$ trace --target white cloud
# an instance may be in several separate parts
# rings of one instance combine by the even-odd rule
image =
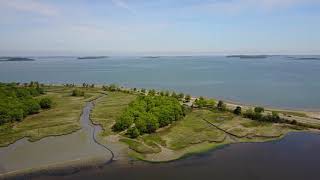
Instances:
[[[8,8],[20,11],[27,12],[35,13],[47,16],[54,16],[58,15],[58,11],[55,7],[48,4],[44,3],[40,1],[32,0],[0,0],[0,4],[1,8],[5,8],[8,9]]]
[[[122,0],[112,0],[112,2],[115,6],[125,9],[130,12],[135,14],[137,12],[135,10],[128,5],[129,4]]]
[[[196,4],[197,5],[192,5],[190,8],[198,10],[202,10],[211,12],[235,14],[240,12],[256,10],[259,11],[267,11],[290,7],[301,3],[316,2],[318,1],[316,0],[215,0],[207,2]]]

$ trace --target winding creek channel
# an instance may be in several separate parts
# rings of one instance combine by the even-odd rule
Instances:
[[[8,174],[20,171],[27,171],[32,169],[41,167],[44,168],[50,166],[57,166],[70,163],[71,164],[89,161],[93,159],[97,159],[101,160],[105,163],[111,162],[115,156],[113,152],[106,144],[102,144],[98,139],[98,135],[102,130],[100,126],[92,124],[90,120],[90,113],[94,106],[94,101],[100,100],[98,99],[86,103],[80,118],[81,130],[71,134],[67,135],[51,137],[47,137],[35,142],[29,142],[25,137],[6,147],[0,148],[0,174]]]
[[[99,99],[86,103],[81,116],[80,121],[82,129],[72,134],[61,136],[44,138],[36,142],[29,142],[26,138],[22,139],[7,147],[0,148],[0,178],[5,177],[16,179],[46,179],[53,180],[60,178],[69,180],[94,179],[151,179],[155,180],[172,179],[180,179],[185,180],[190,179],[237,179],[241,180],[256,179],[264,180],[275,179],[285,179],[298,180],[302,179],[315,180],[319,180],[320,148],[320,136],[316,133],[290,133],[280,140],[261,143],[238,143],[224,146],[214,150],[184,158],[179,160],[165,163],[150,163],[132,160],[126,161],[121,161],[122,155],[127,153],[122,151],[126,149],[122,144],[109,142],[101,139],[98,135],[102,130],[100,126],[92,124],[90,120],[90,113],[94,106],[94,102],[99,101]],[[78,164],[88,164],[90,168],[86,169],[78,168]],[[94,161],[90,165],[91,159],[97,159],[100,161]],[[31,169],[40,170],[29,173]],[[15,172],[26,172],[17,175]],[[118,160],[114,163],[110,163],[114,160]]]

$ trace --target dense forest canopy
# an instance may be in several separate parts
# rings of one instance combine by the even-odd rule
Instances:
[[[141,134],[147,133],[151,133],[155,132],[158,128],[166,126],[173,122],[178,120],[182,118],[185,114],[184,108],[179,102],[176,98],[164,96],[153,96],[149,95],[147,96],[139,96],[136,100],[129,104],[129,106],[124,112],[117,120],[113,128],[116,131],[122,131],[128,129],[127,133],[131,137],[136,137]]]
[[[9,122],[20,121],[28,115],[34,114],[39,112],[42,107],[46,109],[51,107],[51,100],[45,99],[47,100],[38,100],[33,97],[35,97],[45,93],[44,92],[43,88],[41,88],[39,83],[35,82],[31,82],[30,84],[26,84],[22,85],[15,83],[0,83],[0,125]]]

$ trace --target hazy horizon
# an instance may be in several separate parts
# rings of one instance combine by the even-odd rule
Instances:
[[[140,0],[111,0],[107,1],[97,0],[93,1],[81,0],[60,1],[46,0],[39,1],[33,0],[0,0],[0,37],[1,41],[0,48],[0,56],[54,56],[109,55],[218,55],[241,54],[280,54],[284,55],[293,54],[311,55],[320,54],[320,26],[318,22],[320,18],[320,2],[316,0],[207,0],[200,1],[194,0],[177,1],[173,0],[152,1]]]

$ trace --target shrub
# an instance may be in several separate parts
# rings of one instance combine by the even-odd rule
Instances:
[[[290,123],[293,125],[297,125],[298,124],[296,120],[292,120]]]
[[[148,91],[148,95],[150,96],[154,96],[156,93],[157,92],[153,89],[152,89]]]
[[[185,96],[185,100],[186,102],[190,102],[191,98],[191,96],[192,95],[188,94]]]
[[[220,100],[217,105],[217,109],[221,111],[226,111],[227,110],[226,105],[223,101]]]
[[[106,89],[112,92],[120,90],[119,89],[119,87],[115,84],[110,84],[109,87],[108,85]]]
[[[26,115],[28,115],[35,114],[39,112],[41,107],[40,107],[39,103],[35,100],[34,99],[30,99],[24,102],[24,103]]]
[[[140,134],[139,130],[135,127],[132,127],[128,129],[126,134],[131,138],[135,138],[139,136]]]
[[[207,104],[206,100],[205,100],[201,95],[200,98],[195,100],[195,105],[196,105],[200,108],[205,107]]]
[[[117,131],[122,131],[130,127],[133,123],[134,119],[129,113],[124,113],[126,114],[121,115],[119,119],[117,119],[115,125],[113,127],[114,130]]]
[[[254,112],[259,113],[260,113],[264,112],[264,108],[262,107],[255,107],[254,110]]]
[[[160,93],[160,96],[164,96],[165,94],[164,90],[163,92],[162,90]]]
[[[252,110],[253,109],[250,109],[246,110],[247,111],[243,114],[244,116],[244,117],[254,120],[261,120],[262,116],[262,114],[261,113],[257,113]]]
[[[181,100],[184,98],[184,94],[183,93],[179,93],[178,97],[180,101]]]
[[[233,114],[240,115],[242,110],[240,106],[237,106],[234,110],[233,112],[235,113]]]
[[[177,94],[173,91],[171,95],[171,97],[178,99],[179,98]]]
[[[44,98],[42,98],[39,103],[41,108],[44,109],[48,109],[52,107],[52,103],[53,103],[51,99],[46,97]]]
[[[78,89],[75,89],[73,90],[71,95],[76,97],[80,96],[84,96],[85,93],[83,93],[85,92]]]
[[[208,99],[206,103],[206,106],[209,108],[214,108],[216,103],[217,102],[213,99]]]
[[[170,96],[170,92],[168,90],[166,91],[165,92],[164,96]]]

